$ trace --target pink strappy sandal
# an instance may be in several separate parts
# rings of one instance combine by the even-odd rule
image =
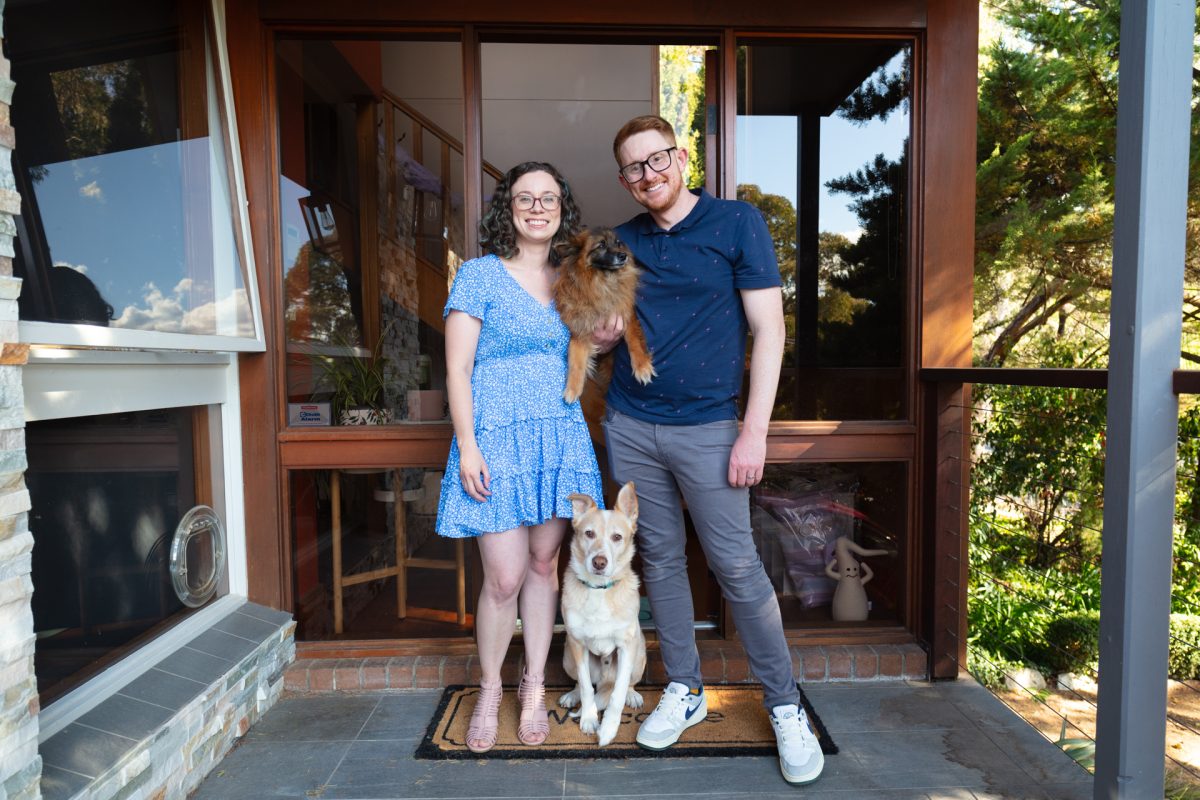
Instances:
[[[544,675],[532,676],[526,673],[522,678],[518,690],[518,699],[521,706],[520,719],[517,736],[524,745],[535,746],[545,743],[550,731],[547,710],[545,704]]]
[[[498,680],[491,684],[481,683],[476,702],[467,733],[466,742],[469,750],[476,753],[485,753],[495,746],[497,740],[498,724],[498,713],[502,697],[502,683]]]

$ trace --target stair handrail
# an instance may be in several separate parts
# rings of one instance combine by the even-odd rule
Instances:
[[[413,119],[422,129],[430,131],[433,135],[461,155],[464,153],[462,143],[408,103],[385,89],[382,96],[387,102]],[[504,176],[502,172],[486,160],[482,162],[483,171],[498,181]]]

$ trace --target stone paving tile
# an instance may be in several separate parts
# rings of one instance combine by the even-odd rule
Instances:
[[[43,763],[40,787],[42,800],[66,800],[73,797],[91,782],[91,778]]]
[[[778,760],[773,757],[740,757],[736,758],[637,759],[615,760],[599,759],[566,762],[565,797],[662,797],[667,791],[672,796],[744,795],[752,786],[755,792],[786,792],[790,789],[779,773]],[[805,790],[805,798],[814,788],[851,790],[863,781],[863,769],[857,760],[840,756],[827,757],[824,772],[818,783]]]
[[[234,613],[228,615],[214,624],[213,629],[222,631],[228,634],[247,639],[257,643],[263,641],[279,629],[279,624],[266,621],[250,615]]]
[[[210,628],[189,641],[186,646],[204,653],[233,662],[237,662],[255,650],[257,646],[254,642],[232,634]]]
[[[281,797],[290,800],[312,797],[324,797],[324,788],[348,749],[351,743],[312,742],[242,741],[213,770],[189,800],[274,800]]]
[[[1091,785],[1092,775],[1062,750],[1049,741],[1036,729],[1020,721],[1020,725],[1011,725],[1006,729],[982,728],[983,733],[1009,754],[1028,775],[1031,782],[1042,784],[1065,784],[1082,782]]]
[[[895,789],[982,788],[1025,784],[1031,782],[1025,772],[998,746],[981,731],[973,728],[960,729],[874,732],[869,735],[838,738],[841,755],[855,757],[865,767],[862,789]]]
[[[1012,786],[999,789],[976,789],[971,797],[975,800],[1092,800],[1093,796],[1090,779],[1087,783]]]
[[[380,696],[378,703],[358,735],[358,740],[398,740],[419,743],[424,736],[434,712],[442,695],[442,690],[409,690]]]
[[[153,667],[122,688],[118,694],[123,696],[158,705],[171,710],[179,710],[209,688],[207,685],[198,681],[165,672]]]
[[[1090,797],[1090,776],[978,685],[913,682],[909,684],[826,684],[804,687],[842,749],[839,755],[827,757],[825,773],[817,783],[800,789],[782,783],[775,758],[630,759],[417,761],[411,758],[442,692],[435,689],[285,696],[208,777],[193,800],[259,799],[318,797],[342,800],[380,800],[432,798],[724,798],[780,800],[802,796],[807,800],[1004,800],[1083,800]]]
[[[182,647],[157,663],[155,668],[170,674],[187,678],[207,684],[215,681],[229,671],[232,662],[216,656],[186,647]]]
[[[894,685],[850,692],[840,688],[826,688],[831,685],[806,687],[805,692],[836,741],[840,741],[839,735],[844,733],[901,730],[964,728],[975,727],[970,719],[952,702],[944,698],[932,686],[918,687]]]
[[[166,708],[118,694],[110,697],[77,720],[80,724],[137,741],[141,740],[159,728],[174,712]]]
[[[564,762],[550,760],[416,761],[411,756],[413,747],[394,742],[360,741],[353,743],[320,797],[332,800],[339,798],[410,798],[562,798]]]
[[[348,742],[357,738],[381,699],[379,694],[332,694],[312,697],[283,697],[247,734],[246,739],[268,742],[344,742]]]
[[[132,739],[88,728],[78,723],[72,723],[42,743],[38,749],[44,764],[93,778],[99,776],[120,759],[137,742]]]

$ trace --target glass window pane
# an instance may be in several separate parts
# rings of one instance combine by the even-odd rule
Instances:
[[[521,162],[532,160],[552,163],[569,182],[586,225],[619,225],[642,211],[617,180],[617,168],[611,154],[614,135],[629,118],[655,112],[660,105],[654,44],[555,44],[520,42],[486,42],[481,45],[483,160],[501,174]],[[489,202],[496,183],[484,180],[484,205]],[[530,71],[530,64],[538,64],[536,74]]]
[[[782,275],[788,337],[774,418],[778,419],[906,419],[908,412],[905,362],[908,309],[908,156],[911,108],[911,45],[893,42],[803,40],[785,44],[751,44],[739,50],[737,161],[737,196],[761,208],[774,239]]]
[[[56,13],[67,18],[77,13],[95,25],[38,28],[35,10],[14,9],[6,15],[12,46],[13,77],[17,82],[12,121],[21,131],[14,158],[14,170],[23,201],[13,268],[25,281],[20,300],[20,319],[84,324],[169,333],[253,337],[255,333],[243,273],[227,165],[229,158],[202,4],[127,3],[126,13],[97,16],[82,3],[58,3]]]
[[[294,471],[290,473],[297,637],[308,641],[332,638],[413,638],[469,635],[481,575],[475,542],[440,538],[434,530],[443,471],[410,468],[402,469]],[[363,582],[354,577],[373,572],[376,577]]]
[[[464,253],[461,69],[460,44],[453,42],[279,40],[277,70],[282,165],[281,210],[289,398],[292,424],[353,424],[445,420],[443,310],[450,280]]]
[[[786,626],[805,628],[902,622],[905,585],[905,549],[907,522],[907,467],[899,462],[872,463],[817,463],[767,464],[762,483],[751,491],[752,526],[760,557],[776,589]],[[854,573],[834,580],[826,570],[851,565]]]
[[[35,540],[32,565],[36,677],[43,702],[62,693],[149,632],[185,611],[170,574],[172,548],[181,519],[198,503],[212,503],[212,465],[203,455],[219,437],[207,421],[218,417],[205,406],[102,415],[29,423],[26,428],[29,468],[25,477],[31,496],[30,528]],[[215,579],[218,596],[227,591],[226,573],[215,557],[214,540],[206,535],[180,539],[179,557],[186,559],[189,589],[196,590]]]

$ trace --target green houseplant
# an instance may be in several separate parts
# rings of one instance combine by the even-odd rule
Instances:
[[[338,343],[347,351],[347,355],[325,355],[312,357],[321,371],[323,387],[329,389],[333,416],[341,425],[361,425],[384,424],[393,421],[393,412],[386,404],[387,369],[390,362],[382,353],[382,346],[389,326],[383,330],[368,355],[355,355],[356,345],[348,343]]]

